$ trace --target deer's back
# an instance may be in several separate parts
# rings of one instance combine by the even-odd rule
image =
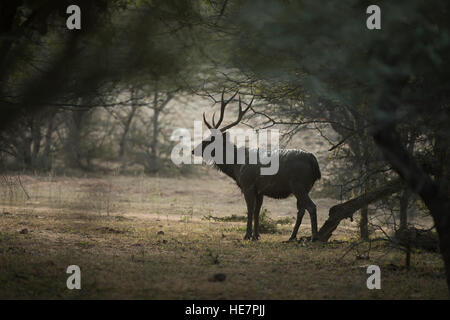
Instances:
[[[317,179],[313,166],[316,159],[312,154],[302,150],[292,149],[281,149],[276,151],[279,157],[279,165],[278,172],[273,175],[261,175],[261,166],[270,166],[261,164],[253,165],[250,164],[242,166],[238,184],[242,188],[256,188],[257,193],[265,195],[274,198],[285,198],[292,194],[295,190],[301,189],[308,194]]]

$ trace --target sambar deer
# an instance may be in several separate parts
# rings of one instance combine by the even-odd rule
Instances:
[[[244,195],[248,211],[246,232],[244,238],[255,240],[259,239],[259,215],[264,196],[279,199],[286,198],[293,194],[297,200],[297,218],[290,240],[295,240],[306,209],[310,215],[312,234],[312,240],[317,240],[317,221],[316,206],[308,195],[316,180],[321,179],[321,174],[317,160],[313,154],[297,149],[279,149],[279,163],[278,172],[273,175],[261,175],[261,167],[260,158],[254,165],[248,162],[250,152],[256,151],[247,147],[238,147],[230,141],[227,130],[239,124],[245,114],[251,107],[253,100],[242,111],[241,99],[239,95],[239,111],[237,120],[219,129],[224,117],[224,111],[229,102],[233,100],[238,91],[229,100],[224,100],[224,92],[222,92],[220,114],[219,121],[215,123],[213,114],[211,126],[203,113],[203,121],[210,131],[219,130],[223,138],[223,161],[213,161],[214,166],[234,180]],[[225,160],[230,149],[233,153],[233,159],[236,159],[238,151],[243,151],[239,148],[244,148],[246,162],[238,165],[235,160],[231,165]],[[196,155],[201,155],[205,158],[204,152],[206,147],[214,141],[214,136],[204,140],[196,148],[191,152]],[[252,218],[254,222],[254,230],[252,233]]]

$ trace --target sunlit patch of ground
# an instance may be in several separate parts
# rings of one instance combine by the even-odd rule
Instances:
[[[76,298],[217,299],[430,299],[448,298],[442,262],[438,253],[414,252],[410,271],[403,268],[405,255],[379,240],[371,245],[361,244],[349,250],[357,237],[356,222],[344,221],[329,244],[315,243],[284,243],[289,237],[293,225],[279,225],[275,234],[263,234],[259,242],[243,241],[244,222],[219,222],[203,218],[210,215],[220,217],[245,214],[245,203],[238,189],[229,180],[217,176],[206,178],[164,178],[130,177],[78,178],[23,176],[22,181],[31,198],[27,199],[20,190],[2,190],[0,212],[0,298]],[[295,216],[295,199],[281,200],[265,200],[263,206],[273,218]],[[371,263],[381,266],[382,290],[368,290],[366,269]],[[69,290],[66,286],[68,265],[80,265],[82,277],[82,290]],[[329,207],[338,202],[331,199],[314,199],[319,209],[319,225],[325,221]],[[310,235],[309,220],[306,215],[300,231],[301,237]]]

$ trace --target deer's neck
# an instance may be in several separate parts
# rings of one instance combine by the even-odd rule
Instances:
[[[240,171],[241,167],[244,164],[237,164],[237,155],[238,149],[235,145],[233,148],[234,155],[233,158],[234,159],[233,163],[229,164],[226,163],[226,154],[224,151],[224,156],[223,163],[221,164],[216,163],[214,164],[217,169],[224,173],[228,176],[237,181],[238,177],[238,172]],[[245,156],[245,162],[243,163],[248,163],[248,148],[244,148]]]
[[[236,173],[239,169],[241,165],[237,164],[218,164],[216,163],[215,165],[217,169],[224,173],[236,181],[237,177]]]

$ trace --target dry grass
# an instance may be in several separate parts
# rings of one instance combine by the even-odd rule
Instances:
[[[0,221],[0,298],[77,298],[218,299],[429,299],[449,298],[440,255],[417,251],[413,256],[411,269],[407,271],[401,268],[404,258],[402,253],[388,249],[383,242],[372,243],[369,260],[360,258],[366,255],[367,245],[363,244],[348,251],[356,236],[356,222],[344,221],[330,244],[312,243],[283,243],[289,236],[293,225],[277,225],[278,233],[262,235],[260,242],[242,241],[244,222],[223,222],[201,219],[209,215],[221,217],[245,214],[245,203],[238,189],[227,179],[215,173],[215,178],[164,178],[130,177],[77,178],[23,176],[22,181],[32,199],[28,199],[18,190],[1,192]],[[295,215],[295,199],[280,201],[268,200],[263,205],[275,220]],[[382,271],[382,290],[368,290],[366,286],[366,267],[370,264],[379,264]],[[82,289],[70,291],[66,287],[66,267],[73,264],[79,265],[82,273]],[[337,201],[330,199],[315,199],[319,209],[319,225],[326,219],[328,208]],[[305,236],[311,234],[307,214],[299,234]],[[214,281],[214,275],[220,273],[226,276],[225,281]]]

